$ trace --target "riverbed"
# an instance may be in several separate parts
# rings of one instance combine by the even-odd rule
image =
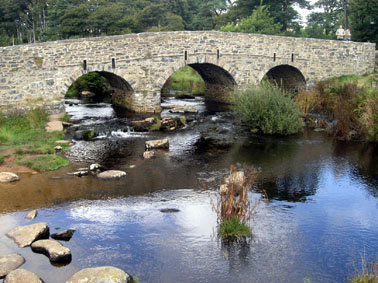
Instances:
[[[128,117],[105,103],[94,105],[67,100],[66,111],[76,120],[85,125],[96,123],[120,125],[106,129],[92,141],[78,141],[66,154],[71,162],[69,166],[53,172],[38,174],[20,174],[21,181],[0,186],[0,255],[16,252],[24,256],[27,262],[21,267],[35,273],[46,282],[64,282],[82,268],[109,265],[119,267],[144,282],[302,282],[347,282],[351,275],[361,272],[362,261],[370,262],[378,257],[378,150],[376,146],[363,143],[336,142],[325,133],[306,130],[299,135],[288,137],[267,137],[256,135],[237,136],[230,147],[208,146],[201,141],[203,127],[194,125],[171,132],[134,133],[122,121]],[[256,202],[265,192],[269,199],[260,202],[249,224],[252,228],[252,237],[236,242],[224,242],[217,237],[217,217],[212,208],[211,199],[216,199],[218,189],[232,164],[240,168],[254,168],[260,173],[251,189],[251,201]],[[28,248],[20,248],[4,235],[15,226],[47,221],[52,232],[70,229],[77,230],[72,239],[64,244],[72,250],[72,262],[66,265],[51,265],[47,257],[34,253]],[[67,174],[97,161],[108,168],[127,171],[126,178],[114,181],[100,180],[93,176],[77,177]],[[210,109],[200,99],[185,103],[199,108],[198,124],[212,121],[216,126],[234,131],[229,113]],[[167,138],[170,142],[170,151],[158,151],[156,159],[146,160],[142,158],[145,140]],[[38,218],[31,223],[23,218],[30,209],[38,209]],[[165,208],[178,209],[177,213],[162,213]],[[168,99],[165,106],[178,102]],[[162,116],[172,115],[165,111]]]

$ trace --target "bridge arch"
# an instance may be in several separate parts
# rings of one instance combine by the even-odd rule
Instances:
[[[162,89],[169,78],[172,74],[181,68],[187,65],[194,69],[202,78],[205,84],[205,100],[210,101],[227,104],[231,103],[231,94],[237,84],[235,80],[231,74],[224,68],[220,66],[213,63],[200,63],[196,62],[182,65],[172,69],[172,73],[166,75],[163,83],[159,83],[159,88]]]
[[[111,92],[110,90],[109,96],[111,96],[111,103],[117,105],[127,108],[131,109],[132,105],[132,97],[134,90],[130,83],[121,76],[115,73],[109,71],[99,70],[100,71],[80,72],[74,73],[69,80],[71,82],[64,85],[68,88],[66,90],[76,81],[81,77],[87,74],[92,73],[98,73],[108,81],[111,87]]]
[[[264,80],[268,80],[272,84],[276,85],[279,87],[292,93],[297,93],[305,89],[306,89],[306,79],[302,72],[298,68],[291,65],[285,64],[277,65],[269,69],[263,76],[260,81]]]

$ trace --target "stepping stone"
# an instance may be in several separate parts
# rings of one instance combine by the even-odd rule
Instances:
[[[118,170],[109,170],[102,172],[97,175],[98,178],[103,179],[116,179],[121,178],[126,176],[126,172]]]
[[[151,159],[155,157],[155,152],[153,151],[145,151],[143,154],[143,158],[146,159]]]
[[[19,177],[15,174],[10,172],[0,172],[0,183],[7,183],[17,181],[19,181]]]
[[[15,253],[9,255],[0,257],[0,279],[3,278],[12,271],[16,269],[20,266],[25,262],[25,259],[20,255]]]
[[[11,238],[17,243],[19,247],[24,247],[28,246],[36,240],[49,237],[49,228],[47,223],[38,223],[30,225],[24,226],[20,226],[13,229],[9,232],[8,231],[7,236]]]
[[[72,260],[71,252],[69,248],[65,247],[60,243],[56,241],[52,240],[39,240],[33,243],[32,242],[31,248],[34,252],[41,253],[45,254],[49,258],[51,262],[68,262]]]
[[[31,283],[43,283],[43,281],[35,274],[29,271],[22,269],[16,269],[18,270],[11,271],[6,277],[4,281],[4,283],[20,283],[24,282]]]
[[[169,147],[169,143],[168,139],[164,139],[162,140],[153,140],[147,141],[145,142],[145,146],[147,150],[152,149],[168,149]]]
[[[75,231],[76,230],[69,230],[71,229],[67,230],[57,233],[51,234],[51,238],[56,239],[54,240],[58,240],[69,241],[72,237]]]
[[[25,217],[25,219],[32,220],[34,220],[36,217],[38,213],[37,210],[33,210],[29,212]]]
[[[133,282],[132,276],[122,270],[121,269],[109,266],[102,266],[104,267],[88,268],[84,269],[74,274],[66,283],[79,283],[83,282],[90,283],[104,282],[111,283],[122,283]]]

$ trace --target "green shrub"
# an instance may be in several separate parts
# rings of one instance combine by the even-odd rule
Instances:
[[[65,96],[69,98],[79,97],[82,91],[90,91],[96,94],[97,95],[105,95],[111,90],[111,86],[107,79],[97,72],[91,72],[82,76],[75,81],[69,88]]]
[[[245,224],[241,223],[241,222],[235,214],[233,217],[224,219],[221,223],[219,227],[218,232],[221,236],[223,238],[235,238],[243,236],[250,236],[251,234],[251,229]]]
[[[302,124],[297,104],[287,93],[277,87],[273,86],[268,83],[263,83],[259,85],[252,85],[247,89],[242,91],[238,90],[233,94],[234,110],[236,113],[246,125],[252,129],[256,129],[265,134],[276,134],[285,135],[294,134],[301,130]]]

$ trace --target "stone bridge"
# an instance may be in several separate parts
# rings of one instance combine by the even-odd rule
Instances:
[[[207,91],[206,99],[225,103],[230,102],[230,92],[235,86],[242,87],[252,83],[259,83],[265,76],[286,88],[297,90],[311,87],[315,81],[341,75],[352,74],[361,74],[373,71],[375,59],[375,44],[251,34],[231,33],[207,31],[182,31],[178,32],[147,33],[93,38],[77,39],[0,48],[0,108],[21,107],[38,104],[48,105],[56,101],[62,102],[65,94],[70,85],[83,74],[95,71],[99,72],[108,79],[114,90],[112,98],[113,102],[137,112],[160,112],[161,90],[169,77],[176,71],[185,65],[189,65],[199,72],[205,82]]]

